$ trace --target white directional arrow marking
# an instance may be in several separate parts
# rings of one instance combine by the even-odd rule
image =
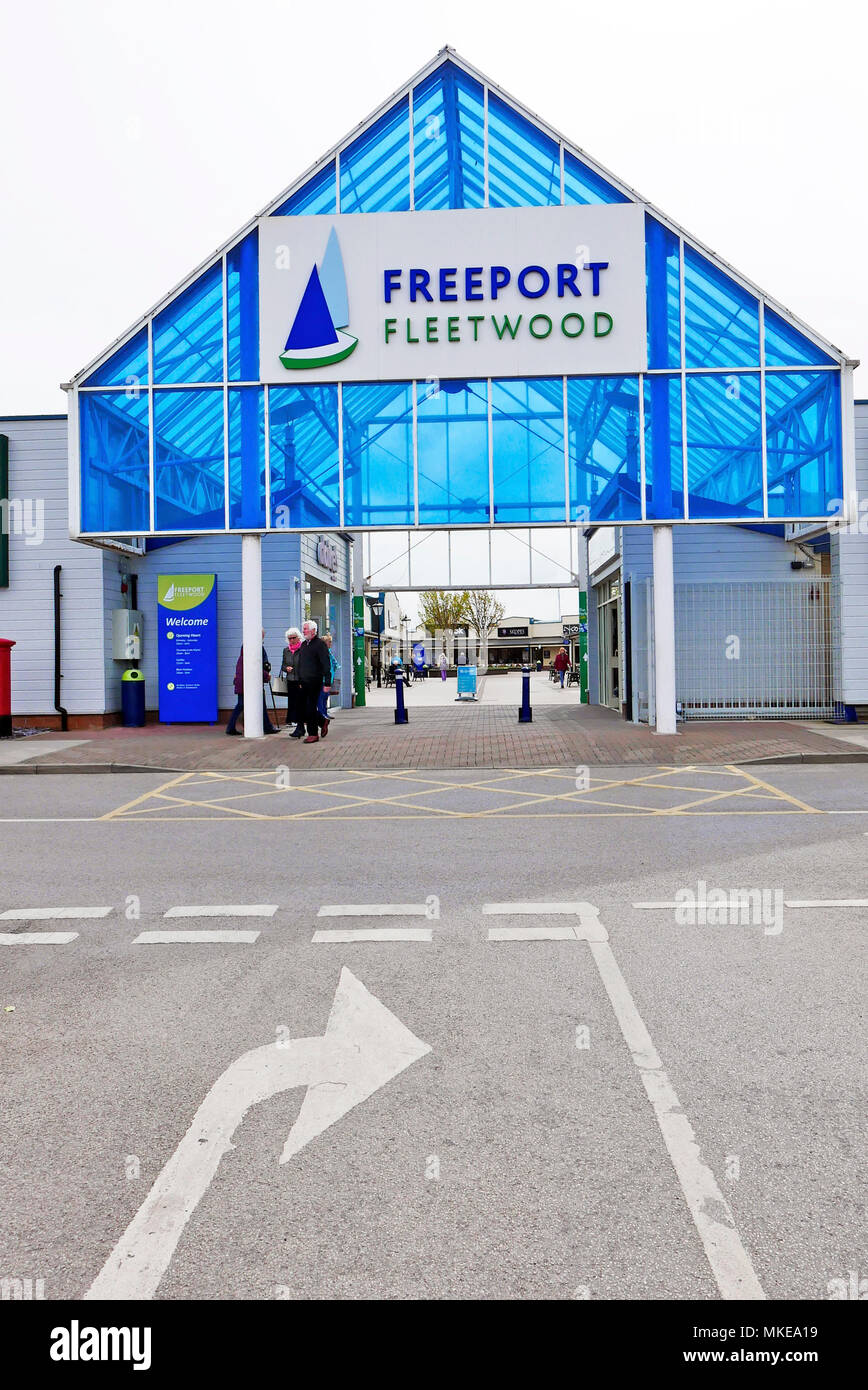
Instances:
[[[153,1297],[192,1213],[214,1177],[223,1155],[233,1147],[233,1135],[253,1105],[297,1086],[309,1087],[279,1160],[285,1162],[362,1101],[432,1049],[414,1035],[344,967],[342,971],[324,1036],[268,1044],[243,1054],[222,1073],[202,1102],[188,1131],[161,1172],[142,1205],[84,1297],[91,1299],[147,1299]]]

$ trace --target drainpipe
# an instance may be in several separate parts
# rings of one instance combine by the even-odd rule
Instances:
[[[54,567],[53,576],[54,600],[54,707],[61,717],[61,731],[68,732],[68,711],[60,704],[62,675],[61,668],[61,599],[60,578],[62,566],[58,564]]]

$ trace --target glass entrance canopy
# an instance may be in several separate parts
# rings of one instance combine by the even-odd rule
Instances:
[[[509,208],[631,203],[644,208],[647,368],[630,374],[568,374],[493,377],[309,382],[265,383],[259,361],[259,237],[256,219],[70,384],[74,531],[84,536],[183,535],[223,531],[530,526],[609,523],[822,520],[844,505],[842,378],[851,369],[845,357],[447,49],[429,66],[265,211],[275,218],[326,218],[339,214]]]

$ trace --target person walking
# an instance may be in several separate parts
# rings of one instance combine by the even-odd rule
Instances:
[[[297,627],[290,627],[285,634],[287,644],[283,651],[280,674],[286,683],[287,697],[286,727],[292,723],[296,726],[289,736],[295,738],[304,737],[304,713],[301,688],[298,672],[298,656],[302,643],[302,633]]]
[[[244,703],[244,682],[243,645],[236,666],[234,680],[234,691],[237,697],[236,705],[231,715],[225,731],[227,736],[242,736],[236,726],[239,716],[243,715]],[[263,644],[262,651],[263,711],[263,729],[265,734],[276,734],[280,730],[271,721],[265,698],[265,688],[271,681],[271,666]],[[262,633],[263,643],[265,634],[263,628]]]
[[[566,648],[562,647],[555,656],[554,661],[554,666],[555,670],[559,675],[561,688],[564,688],[565,675],[570,666],[570,660]]]
[[[320,714],[318,707],[319,698],[324,687],[330,684],[331,670],[328,648],[318,635],[318,624],[311,619],[303,623],[303,640],[298,655],[298,671],[302,694],[307,736],[303,741],[308,744],[318,742],[321,729],[323,738],[327,735],[329,720]]]
[[[330,674],[328,687],[324,687],[320,695],[318,703],[318,711],[322,720],[329,722],[329,704],[330,694],[336,691],[336,681],[340,666],[333,652],[333,638],[331,633],[325,633],[322,639],[328,650],[330,665]]]
[[[445,651],[442,651],[439,659],[439,663],[441,672],[441,679],[444,683],[447,678],[448,660]]]

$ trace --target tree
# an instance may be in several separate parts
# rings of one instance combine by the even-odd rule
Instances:
[[[467,591],[450,591],[430,590],[421,592],[419,596],[419,614],[422,625],[436,638],[448,634],[450,639],[456,630],[470,623],[469,596]]]
[[[476,632],[483,646],[487,645],[487,636],[491,627],[500,623],[506,613],[504,607],[491,590],[474,590],[467,593],[468,602],[469,622]]]

